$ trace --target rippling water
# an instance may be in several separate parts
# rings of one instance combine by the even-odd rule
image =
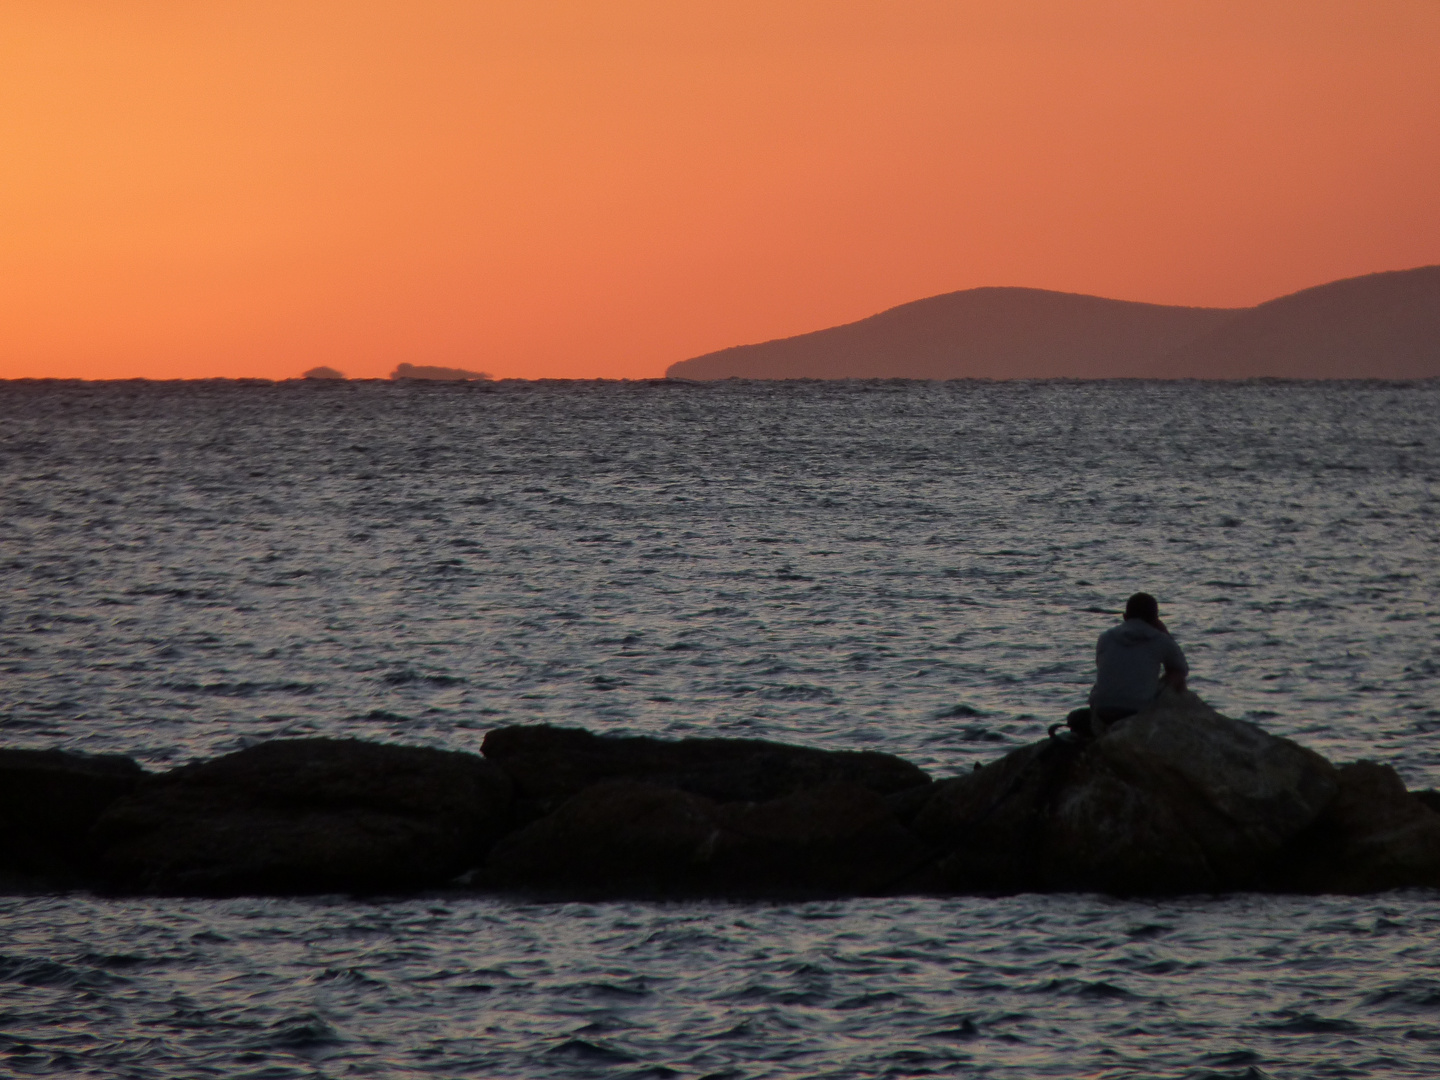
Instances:
[[[895,751],[944,776],[1033,739],[1084,696],[1095,638],[1131,590],[1154,591],[1208,701],[1341,759],[1393,761],[1413,787],[1440,783],[1440,548],[1440,382],[1414,384],[493,384],[0,383],[0,738],[8,745],[124,751],[157,768],[280,735],[345,734],[474,750],[489,726],[532,720],[668,734],[734,734]],[[85,896],[0,898],[0,1073],[144,1077],[533,1076],[1433,1076],[1440,1070],[1440,986],[1433,893],[1362,898],[1260,898],[1124,903],[1091,897],[876,901],[807,905],[540,905],[448,894],[401,902],[98,900]]]

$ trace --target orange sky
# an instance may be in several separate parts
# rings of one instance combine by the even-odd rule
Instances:
[[[321,363],[360,377],[385,375],[399,362],[461,366],[519,377],[644,377],[706,350],[820,328],[935,293],[987,284],[1026,285],[1169,303],[1243,305],[1338,277],[1440,262],[1440,10],[1438,0],[1130,0],[927,0],[495,2],[8,0],[0,7],[0,377],[288,377]]]

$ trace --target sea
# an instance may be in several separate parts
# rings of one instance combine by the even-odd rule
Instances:
[[[1095,641],[1134,590],[1151,591],[1192,666],[1191,686],[1218,709],[1341,760],[1390,762],[1412,788],[1440,786],[1440,382],[651,382],[0,381],[0,745],[128,754],[157,771],[282,736],[344,736],[475,751],[488,728],[532,722],[666,736],[733,736],[898,753],[943,778],[1042,737],[1088,690]],[[0,895],[0,1075],[158,1079],[975,1077],[1198,1078],[1434,1077],[1440,1074],[1440,894],[1416,889],[1363,897],[1230,895],[1135,901],[1088,894],[792,902],[554,903],[450,889],[415,896],[203,899]]]

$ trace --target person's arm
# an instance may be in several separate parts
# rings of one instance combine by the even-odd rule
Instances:
[[[1177,691],[1185,691],[1189,668],[1182,650],[1167,631],[1167,646],[1162,658],[1164,672],[1161,682]]]

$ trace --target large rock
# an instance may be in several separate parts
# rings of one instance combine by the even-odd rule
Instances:
[[[698,794],[719,802],[762,802],[828,783],[847,783],[884,795],[927,783],[930,777],[920,768],[893,755],[866,751],[830,751],[757,740],[727,739],[666,740],[652,737],[597,735],[581,729],[537,725],[505,727],[488,732],[481,751],[512,778],[525,815],[534,818],[549,812],[579,792],[602,781],[624,778]]]
[[[881,892],[917,866],[927,854],[922,844],[898,822],[880,794],[845,781],[828,783],[760,803],[723,803],[673,787],[618,779],[591,786],[552,813],[502,840],[493,850],[481,881],[487,885],[584,896],[758,896],[861,895]]]
[[[711,880],[718,883],[744,883],[753,894],[786,891],[847,895],[874,895],[890,891],[930,855],[924,843],[898,822],[886,799],[871,789],[847,782],[831,782],[762,803],[729,804],[721,807],[722,830],[711,859]]]
[[[928,877],[927,887],[944,891],[1097,890],[1120,894],[1196,892],[1245,887],[1257,882],[1281,848],[1313,824],[1339,789],[1334,768],[1319,755],[1246,722],[1223,717],[1191,693],[1166,695],[1152,708],[1115,726],[1097,740],[1080,745],[1053,740],[1017,751],[969,775],[936,785],[936,793],[915,818],[914,827],[925,840],[948,851]]]
[[[556,810],[501,840],[492,850],[477,883],[506,888],[520,888],[577,895],[657,895],[695,891],[699,879],[697,865],[719,828],[717,805],[711,800],[675,788],[619,779],[592,786]]]
[[[96,824],[93,838],[103,850],[103,867],[117,888],[148,892],[210,895],[396,891],[441,884],[477,864],[506,825],[511,784],[496,766],[475,755],[425,748],[375,744],[356,740],[300,739],[269,742],[155,777],[109,807]]]
[[[1043,888],[1038,853],[1048,826],[1054,798],[1069,776],[1080,750],[1071,742],[1048,740],[1019,749],[964,775],[938,782],[910,824],[915,833],[943,856],[910,884],[916,891],[950,893],[1004,893]]]
[[[1361,760],[1338,768],[1338,793],[1309,830],[1297,837],[1274,865],[1265,882],[1270,889],[1336,893],[1366,893],[1401,887],[1440,887],[1440,816],[1424,797],[1407,792],[1401,779],[1391,766]]]
[[[119,755],[94,755],[62,751],[4,749],[0,751],[0,873],[34,875],[64,883],[82,880],[93,870],[94,853],[89,842],[89,833],[102,812],[116,799],[134,790],[146,774],[133,759]]]
[[[1068,785],[1057,800],[1045,851],[1048,873],[1056,883],[1122,893],[1208,891],[1251,885],[1280,847],[1312,824],[1335,795],[1338,785],[1334,768],[1320,755],[1247,722],[1224,717],[1189,693],[1163,696],[1157,706],[1105,733],[1081,756]]]

